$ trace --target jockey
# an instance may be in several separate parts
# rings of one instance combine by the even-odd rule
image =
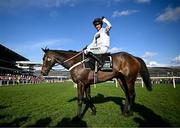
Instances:
[[[85,54],[90,57],[94,59],[101,65],[102,65],[102,64],[101,60],[97,57],[97,54],[102,54],[107,53],[108,50],[110,45],[110,39],[109,32],[111,28],[111,23],[104,17],[100,18],[95,18],[93,22],[93,24],[97,31],[95,35],[94,34],[93,42],[89,45],[87,47],[84,51]],[[106,23],[106,27],[105,28],[101,27],[103,26],[103,22]]]

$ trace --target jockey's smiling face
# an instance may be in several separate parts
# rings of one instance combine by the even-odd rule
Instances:
[[[102,25],[101,24],[97,24],[95,27],[98,31],[102,28]]]

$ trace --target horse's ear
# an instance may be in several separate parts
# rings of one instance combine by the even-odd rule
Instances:
[[[49,51],[49,47],[48,49],[46,45],[45,50],[46,52]]]
[[[42,48],[41,47],[42,51],[46,53],[46,50]]]
[[[49,50],[46,46],[45,49],[43,48],[41,48],[43,52],[44,51],[45,53],[49,51]]]

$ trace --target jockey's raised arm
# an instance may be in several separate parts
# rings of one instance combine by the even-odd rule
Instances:
[[[106,25],[106,31],[109,31],[110,30],[112,26],[110,22],[104,17],[102,17],[102,20],[105,24],[106,22],[107,27]]]

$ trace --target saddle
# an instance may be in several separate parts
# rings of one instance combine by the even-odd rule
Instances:
[[[84,65],[85,63],[85,68],[90,68],[91,70],[95,70],[97,67],[98,72],[99,70],[102,71],[108,71],[106,72],[110,71],[108,72],[112,71],[112,67],[113,69],[112,64],[112,58],[110,53],[107,53],[103,54],[96,54],[97,57],[101,60],[102,64],[102,65],[100,68],[99,66],[95,60],[91,58],[88,58],[88,61],[85,61]]]

